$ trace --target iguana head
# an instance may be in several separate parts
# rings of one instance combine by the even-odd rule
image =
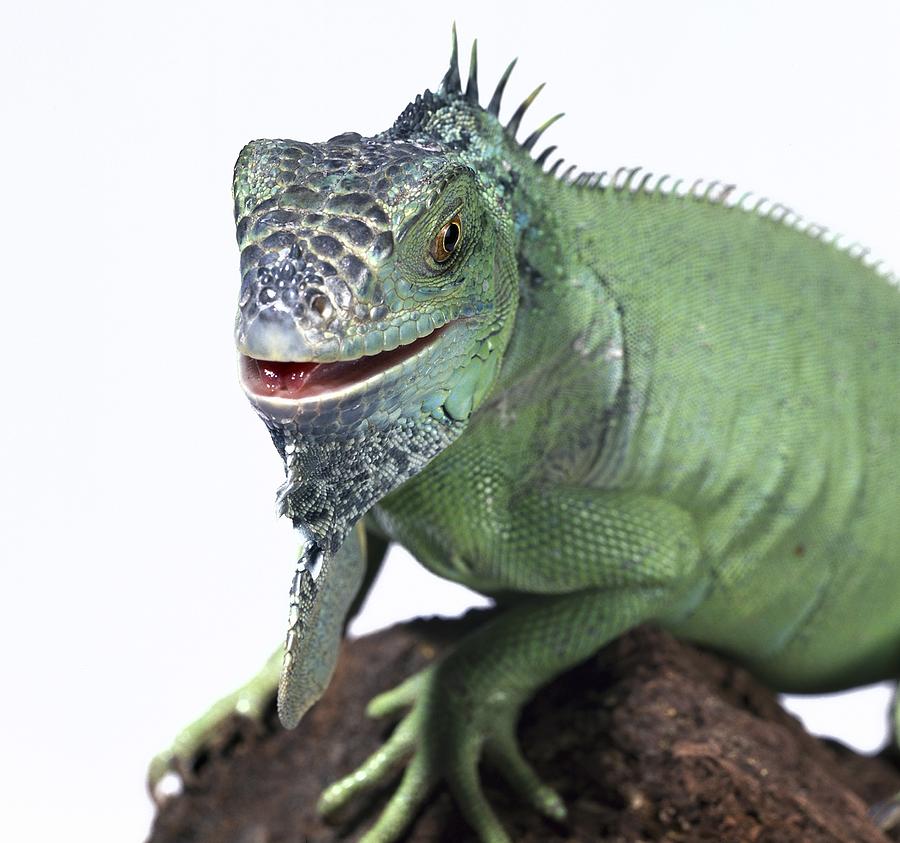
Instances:
[[[508,202],[521,161],[534,162],[496,118],[507,71],[488,110],[478,104],[474,62],[465,94],[460,87],[454,36],[452,64],[437,93],[418,96],[387,131],[370,138],[349,132],[320,143],[259,139],[243,148],[234,171],[234,194],[242,277],[236,336],[244,387],[286,462],[287,481],[280,494],[282,510],[328,554],[338,548],[347,530],[371,505],[422,468],[460,434],[496,380],[515,315],[518,292],[515,222]],[[516,127],[527,102],[514,117]]]

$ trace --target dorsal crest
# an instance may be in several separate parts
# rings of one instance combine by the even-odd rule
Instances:
[[[477,39],[473,40],[466,86],[463,91],[459,63],[459,53],[457,32],[455,22],[452,29],[451,53],[449,65],[435,94],[426,91],[421,99],[436,98],[461,98],[475,106],[480,106],[478,80]],[[540,83],[517,107],[505,127],[505,131],[510,140],[515,141],[520,125],[525,114],[543,88],[545,83]],[[497,84],[485,111],[499,120],[500,107],[506,86],[517,60],[515,57],[508,65]],[[541,136],[551,125],[565,115],[559,112],[547,120],[531,133],[519,144],[524,151],[531,151]],[[555,147],[549,147],[536,160],[541,167]]]

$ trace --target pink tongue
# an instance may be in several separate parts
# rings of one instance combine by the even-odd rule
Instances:
[[[320,364],[313,362],[280,362],[260,360],[243,356],[242,365],[244,380],[255,394],[274,397],[297,398],[301,395],[308,384],[309,377]]]

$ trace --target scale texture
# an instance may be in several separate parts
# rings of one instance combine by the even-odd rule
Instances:
[[[438,91],[417,97],[385,133],[366,138],[350,132],[322,143],[256,140],[241,151],[233,186],[243,276],[235,337],[243,362],[269,378],[266,389],[244,384],[286,464],[279,505],[303,536],[279,695],[281,720],[293,726],[321,693],[333,669],[339,631],[367,564],[370,578],[389,541],[401,542],[428,569],[496,599],[491,618],[437,662],[371,702],[371,714],[401,718],[382,749],[323,793],[319,809],[332,814],[405,769],[392,799],[363,839],[368,843],[397,841],[436,786],[447,786],[481,841],[509,840],[480,784],[479,763],[493,766],[527,806],[561,822],[566,805],[525,760],[515,730],[520,711],[537,689],[630,629],[647,621],[734,658],[779,691],[820,692],[897,676],[900,663],[900,293],[895,282],[780,206],[736,196],[729,185],[698,183],[688,189],[636,170],[578,174],[532,149],[553,118],[522,141],[515,136],[538,88],[503,125],[498,118],[508,70],[486,108],[479,103],[475,49],[463,91],[454,37],[452,62]],[[156,773],[200,746],[215,724],[212,717],[155,766]],[[254,712],[272,685],[271,667],[243,692]]]

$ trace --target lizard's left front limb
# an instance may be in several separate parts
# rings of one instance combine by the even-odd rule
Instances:
[[[363,843],[386,843],[398,839],[437,782],[445,780],[465,816],[486,843],[505,843],[509,840],[481,791],[477,769],[482,752],[526,802],[550,817],[562,819],[566,812],[560,797],[543,784],[520,750],[514,731],[521,708],[538,688],[641,621],[663,615],[683,600],[700,552],[690,516],[667,503],[643,496],[570,489],[520,506],[521,527],[549,538],[571,526],[563,515],[577,511],[581,528],[590,528],[595,563],[588,567],[574,566],[572,592],[525,596],[461,642],[447,658],[370,703],[369,714],[379,716],[411,707],[386,744],[353,773],[324,792],[319,808],[327,814],[340,808],[358,793],[386,780],[405,760],[410,759],[399,787],[374,827],[363,838]],[[578,538],[583,550],[586,536]]]
[[[205,754],[215,754],[230,743],[235,731],[234,715],[259,725],[281,682],[288,707],[297,719],[322,695],[331,677],[351,601],[355,601],[367,567],[373,573],[365,579],[370,584],[383,559],[387,544],[381,537],[369,537],[360,521],[330,562],[333,573],[323,583],[317,605],[310,611],[292,649],[289,670],[284,667],[284,649],[280,646],[256,676],[237,690],[217,702],[201,717],[178,734],[171,746],[152,760],[148,773],[148,784],[152,797],[157,798],[157,786],[164,775],[171,771],[177,772],[184,781],[189,777],[197,759]]]

